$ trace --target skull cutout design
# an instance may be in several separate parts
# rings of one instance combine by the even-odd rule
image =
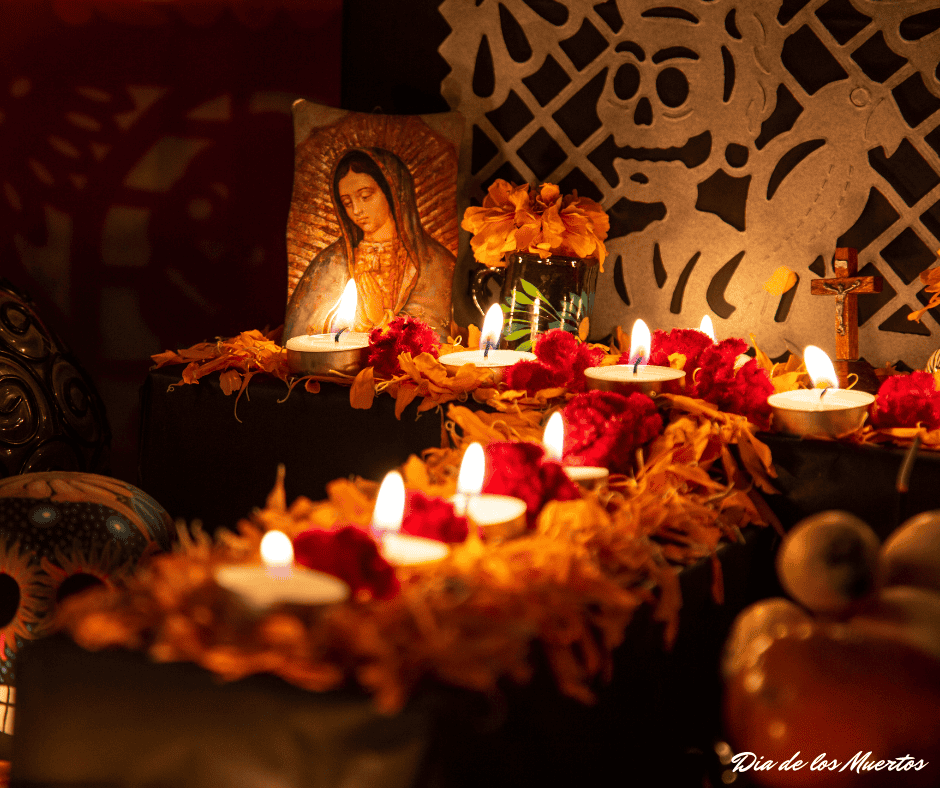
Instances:
[[[142,557],[169,548],[176,529],[166,510],[141,490],[118,480],[94,474],[75,472],[49,472],[19,475],[0,480],[0,731],[12,734],[16,653],[25,641],[46,635],[59,602],[67,597],[95,585],[111,586],[115,580],[130,572]]]
[[[721,103],[723,62],[716,47],[690,48],[688,30],[676,31],[676,20],[660,20],[662,24],[655,26],[658,35],[640,41],[622,40],[615,45],[613,65],[597,110],[605,128],[613,130],[606,140],[588,155],[612,188],[618,186],[626,197],[648,201],[665,199],[669,193],[665,188],[666,175],[657,178],[657,173],[673,173],[677,167],[691,170],[705,164],[712,152],[712,135],[707,126],[705,113],[695,110],[699,105]]]

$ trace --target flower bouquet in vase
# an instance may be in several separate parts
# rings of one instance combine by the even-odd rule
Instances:
[[[481,314],[485,313],[488,281],[493,277],[501,282],[499,300],[504,317],[503,347],[520,350],[530,350],[539,334],[559,327],[586,340],[598,276],[607,253],[604,244],[609,228],[609,218],[597,202],[576,194],[562,195],[558,186],[548,183],[532,189],[528,184],[518,186],[498,178],[490,187],[481,207],[470,207],[465,211],[461,227],[473,234],[471,245],[476,261],[485,267],[476,273],[473,285],[473,299]]]

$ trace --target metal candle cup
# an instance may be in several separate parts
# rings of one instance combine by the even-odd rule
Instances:
[[[478,367],[491,370],[494,374],[495,382],[500,382],[505,369],[522,360],[536,360],[536,356],[532,353],[523,351],[491,349],[484,359],[484,350],[461,351],[442,355],[440,360],[445,366],[449,375],[454,375],[461,366],[472,363]]]
[[[869,407],[874,401],[874,396],[868,393],[854,390],[832,388],[828,389],[807,389],[782,392],[770,396],[768,400],[773,412],[773,427],[778,431],[804,437],[836,437],[850,433],[861,427],[866,419]]]
[[[683,371],[667,367],[648,365],[641,365],[635,368],[634,365],[617,364],[608,366],[588,368],[585,372],[587,389],[616,392],[627,395],[634,392],[643,393],[652,396],[661,392],[666,384],[673,381],[680,382],[686,377]]]
[[[609,471],[605,468],[597,466],[578,466],[564,465],[563,469],[568,478],[584,490],[593,490],[605,485],[609,477]]]
[[[298,374],[327,376],[336,373],[349,376],[355,376],[365,364],[368,353],[369,337],[368,333],[343,331],[337,339],[336,334],[320,334],[297,336],[288,340],[285,346],[287,350],[287,362],[291,372]]]
[[[526,531],[526,503],[520,499],[511,496],[482,493],[478,495],[471,496],[467,502],[466,513],[471,529],[475,528],[484,542],[499,542],[519,536]]]
[[[332,576],[303,567],[293,566],[287,572],[273,571],[258,565],[226,565],[215,569],[215,580],[219,585],[243,599],[248,606],[256,610],[262,610],[278,604],[316,606],[337,603],[349,597],[349,587],[342,581]]]
[[[442,542],[422,537],[414,536],[393,531],[389,531],[381,535],[379,543],[381,553],[388,563],[394,566],[412,566],[429,563],[441,560],[447,556],[450,550],[448,546]]]

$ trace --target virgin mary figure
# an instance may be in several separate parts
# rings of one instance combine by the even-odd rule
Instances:
[[[426,321],[437,333],[444,335],[449,326],[451,312],[450,293],[455,257],[425,231],[418,211],[413,178],[405,163],[392,152],[379,148],[348,149],[338,160],[331,176],[331,197],[342,231],[341,237],[318,253],[300,279],[288,303],[283,340],[299,335],[331,332],[335,309],[346,284],[351,278],[356,282],[357,306],[353,331],[367,331],[401,313]]]

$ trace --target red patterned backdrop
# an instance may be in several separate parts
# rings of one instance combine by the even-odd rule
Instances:
[[[342,0],[198,0],[152,3],[141,0],[45,0],[27,3],[0,0],[0,239],[0,274],[31,294],[47,324],[68,343],[99,388],[107,407],[113,433],[111,473],[135,481],[139,386],[145,378],[150,354],[209,338],[282,323],[286,285],[285,230],[291,191],[293,147],[290,105],[298,97],[339,105]]]

